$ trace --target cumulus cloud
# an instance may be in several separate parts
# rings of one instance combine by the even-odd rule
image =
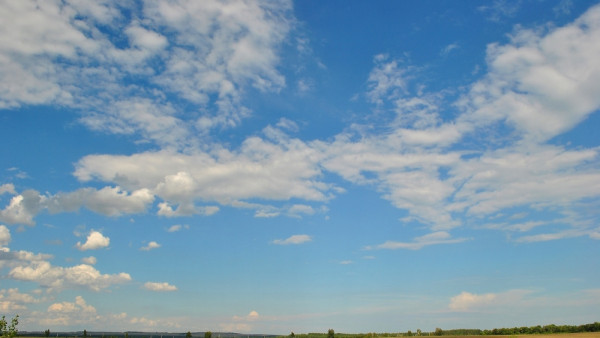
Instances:
[[[87,237],[86,242],[82,244],[78,241],[76,245],[79,250],[83,251],[90,250],[94,250],[107,247],[110,243],[110,239],[99,232],[92,230]]]
[[[177,291],[177,287],[166,282],[146,282],[143,286],[144,289],[152,291],[161,292],[168,292]]]
[[[39,318],[38,322],[47,325],[59,325],[64,326],[68,325],[89,323],[103,319],[102,317],[98,315],[95,307],[87,303],[84,298],[80,296],[76,296],[74,302],[64,301],[51,304],[46,311],[42,318]]]
[[[76,296],[75,302],[67,302],[55,303],[49,306],[47,310],[50,312],[66,314],[81,312],[96,313],[96,309],[92,306],[87,304],[85,300],[80,296]]]
[[[43,204],[46,200],[46,197],[41,195],[36,190],[25,190],[20,194],[12,197],[8,205],[4,209],[0,211],[0,221],[2,221],[11,224],[17,224],[34,225],[35,223],[33,219],[36,214],[43,208]]]
[[[312,241],[312,237],[308,235],[302,234],[300,235],[293,235],[289,237],[286,239],[277,239],[272,241],[273,244],[282,245],[294,245],[306,243]]]
[[[161,245],[154,241],[150,241],[147,245],[140,248],[140,250],[144,251],[148,251],[162,247],[161,246]]]
[[[7,247],[0,247],[0,268],[8,267],[12,267],[23,266],[23,264],[29,264],[38,262],[42,262],[53,258],[53,256],[48,254],[36,254],[32,252],[22,250],[16,251],[12,251]]]
[[[57,302],[50,305],[45,312],[32,312],[28,318],[37,323],[50,326],[67,326],[74,325],[100,331],[107,326],[120,327],[127,327],[136,330],[142,331],[158,327],[174,329],[179,325],[171,320],[173,319],[152,319],[144,317],[130,317],[126,312],[114,313],[99,313],[94,306],[90,304],[81,296],[76,296],[74,302],[67,301]]]
[[[102,274],[96,269],[90,265],[86,264],[82,264],[71,267],[62,267],[52,266],[49,262],[43,261],[38,261],[25,265],[17,266],[11,269],[8,275],[12,279],[35,282],[44,287],[54,290],[60,290],[70,287],[82,287],[87,288],[93,291],[99,291],[107,288],[113,285],[129,282],[131,279],[130,275],[126,273],[111,274]]]

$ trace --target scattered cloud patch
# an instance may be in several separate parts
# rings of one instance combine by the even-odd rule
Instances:
[[[140,248],[140,250],[144,251],[148,251],[162,247],[161,246],[161,245],[154,241],[150,241],[147,245]]]
[[[167,230],[167,232],[174,233],[172,232],[177,232],[185,229],[186,230],[190,228],[188,224],[184,225],[177,224],[170,226]]]
[[[527,297],[533,294],[532,290],[515,289],[499,293],[494,293],[476,294],[464,291],[461,293],[451,298],[448,306],[449,310],[457,312],[474,312],[487,311],[504,307],[515,308],[513,307],[522,308],[530,306],[534,303],[528,301]],[[542,301],[539,299],[535,301]]]
[[[90,257],[85,257],[81,259],[81,262],[85,264],[91,265],[95,265],[97,262],[97,261],[96,257],[92,256],[88,256]]]
[[[0,195],[4,194],[5,193],[12,194],[16,194],[16,192],[14,186],[15,185],[8,183],[10,184],[4,184],[0,185]]]
[[[449,306],[450,310],[455,311],[473,311],[479,308],[492,304],[496,299],[498,295],[491,293],[479,295],[467,292],[463,292],[456,296],[452,297]]]
[[[296,245],[306,243],[312,241],[312,237],[308,235],[302,234],[300,235],[293,235],[285,239],[277,239],[272,241],[273,244],[282,245]]]
[[[177,287],[166,282],[146,282],[143,286],[144,289],[157,292],[168,292],[177,291]]]
[[[5,246],[9,244],[11,240],[11,235],[9,230],[6,226],[2,225],[0,225],[0,246]]]

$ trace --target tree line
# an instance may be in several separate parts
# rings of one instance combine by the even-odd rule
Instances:
[[[600,332],[600,322],[595,322],[590,324],[576,325],[557,325],[553,324],[542,326],[540,325],[527,327],[501,328],[495,328],[490,330],[472,329],[454,329],[444,330],[440,328],[436,328],[434,332],[424,332],[418,329],[414,332],[410,330],[406,332],[392,333],[366,333],[358,334],[336,333],[331,329],[326,333],[319,333],[297,334],[292,333],[286,337],[293,338],[382,338],[406,336],[456,336],[499,335],[513,335],[536,334],[574,333],[591,332]]]

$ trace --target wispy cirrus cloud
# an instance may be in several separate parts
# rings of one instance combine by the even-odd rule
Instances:
[[[392,250],[401,249],[418,250],[424,247],[432,245],[447,244],[451,244],[460,243],[469,240],[469,238],[453,238],[448,232],[442,231],[437,231],[429,234],[414,238],[412,242],[387,241],[384,243],[378,245],[365,247],[366,250],[381,249],[390,249]]]

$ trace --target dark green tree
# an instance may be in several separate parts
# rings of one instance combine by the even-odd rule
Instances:
[[[46,331],[45,329],[44,335],[45,333],[45,337],[49,337],[50,335],[50,331],[48,328]]]
[[[290,335],[290,337],[294,338],[295,336],[294,332],[292,331]]]
[[[83,331],[83,338],[87,338],[87,331],[85,328]]]
[[[421,329],[417,329],[417,336],[421,336],[422,334],[422,333]]]
[[[205,331],[204,338],[210,338],[212,337],[212,333],[211,331],[207,331],[206,333]]]
[[[329,329],[328,332],[327,338],[333,338],[335,337],[335,333],[333,329]]]
[[[192,334],[189,330],[186,334],[186,338],[192,338]]]
[[[437,336],[442,336],[443,334],[443,330],[440,328],[436,328],[435,331],[434,335],[435,334]]]
[[[407,336],[412,336],[413,335],[411,330],[408,330],[407,332]]]
[[[17,315],[11,320],[11,324],[9,326],[6,320],[5,316],[3,316],[0,320],[0,329],[3,338],[12,338],[16,336],[18,332],[17,325],[18,327],[18,320],[19,316]]]

